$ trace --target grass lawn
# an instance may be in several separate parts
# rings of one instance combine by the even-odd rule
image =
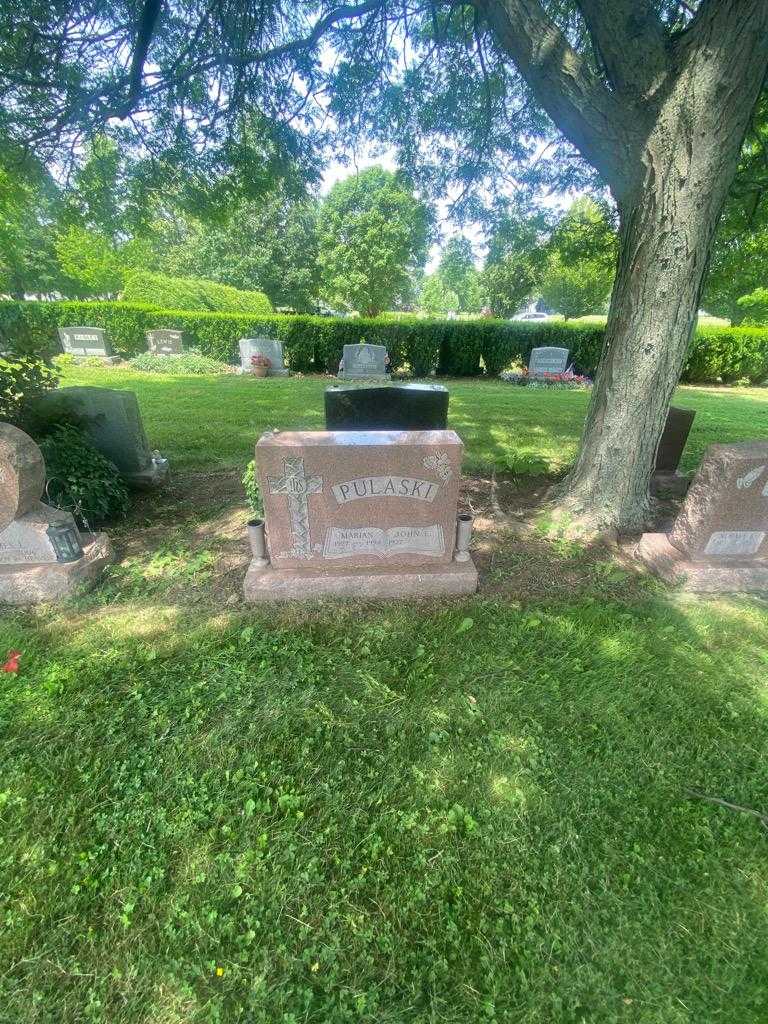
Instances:
[[[528,392],[493,383],[451,383],[451,421],[468,443],[469,495],[478,510],[483,589],[473,598],[443,604],[246,609],[235,600],[246,562],[239,474],[257,434],[267,426],[320,427],[323,382],[144,377],[120,371],[77,371],[77,380],[137,390],[151,441],[171,457],[175,476],[167,493],[139,500],[129,522],[112,528],[123,559],[98,589],[63,607],[1,613],[0,650],[22,649],[21,672],[0,684],[0,1021],[16,1024],[229,1024],[473,1024],[496,1021],[512,1024],[763,1024],[768,1018],[768,833],[754,817],[689,797],[689,789],[768,812],[768,607],[758,599],[698,600],[671,595],[607,553],[515,534],[509,523],[492,520],[484,473],[531,468],[562,469],[573,452],[586,399],[581,394]],[[713,440],[767,435],[768,392],[682,389],[678,401],[698,409],[688,464]]]

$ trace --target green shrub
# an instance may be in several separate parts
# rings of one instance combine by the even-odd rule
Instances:
[[[274,311],[266,295],[262,292],[241,290],[220,283],[198,278],[178,278],[147,271],[140,271],[131,275],[126,281],[122,296],[124,302],[147,304],[164,309],[224,312],[240,312],[267,315]]]
[[[263,499],[260,488],[258,474],[256,470],[255,460],[251,460],[247,465],[242,479],[242,483],[245,491],[247,502],[253,518],[264,518],[264,513]]]
[[[743,312],[743,324],[752,326],[768,324],[768,288],[757,288],[752,292],[738,299],[737,304]]]
[[[176,374],[219,374],[229,372],[232,368],[227,364],[196,352],[189,352],[176,356],[151,354],[147,352],[134,357],[129,363],[131,369],[151,373]]]
[[[59,424],[38,441],[46,463],[47,485],[45,501],[72,513],[79,524],[87,529],[100,525],[109,520],[124,517],[129,505],[128,493],[116,467],[90,445],[81,431],[71,424]]]
[[[20,354],[50,357],[60,351],[55,327],[81,324],[105,328],[115,350],[127,358],[146,351],[145,331],[156,328],[179,329],[199,353],[223,363],[238,363],[238,340],[243,337],[266,336],[281,340],[289,367],[296,372],[336,372],[344,345],[366,342],[386,345],[394,372],[408,366],[415,375],[425,376],[436,367],[445,376],[472,376],[481,373],[481,357],[489,375],[495,375],[515,359],[526,365],[532,347],[555,346],[567,347],[578,372],[594,376],[599,360],[605,331],[602,325],[551,320],[533,323],[480,319],[434,320],[415,317],[341,318],[171,310],[122,302],[20,302],[0,301],[0,334],[6,338],[6,347]],[[682,374],[683,382],[710,383],[739,381],[763,382],[768,374],[768,328],[700,327],[692,342]]]
[[[58,381],[58,373],[39,359],[29,358],[0,357],[0,421],[8,422],[23,428],[25,424],[28,405],[41,392],[55,388]]]

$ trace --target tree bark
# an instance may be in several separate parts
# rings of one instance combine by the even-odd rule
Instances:
[[[649,509],[648,484],[668,408],[681,374],[695,322],[710,251],[722,208],[737,168],[739,152],[768,61],[768,48],[742,33],[740,55],[729,52],[724,62],[715,37],[724,27],[712,24],[697,42],[696,52],[683,53],[675,81],[660,105],[640,159],[642,173],[636,186],[616,196],[620,219],[619,258],[603,349],[578,458],[559,493],[560,510],[591,528],[613,527],[622,532],[640,531],[646,523]],[[734,55],[743,61],[736,81],[732,81]]]
[[[643,528],[649,507],[648,483],[670,400],[677,385],[694,325],[713,237],[728,189],[735,175],[740,148],[768,66],[768,0],[702,0],[685,30],[669,33],[648,0],[576,0],[609,83],[597,78],[545,12],[539,0],[473,0],[491,24],[499,46],[512,57],[537,99],[567,138],[601,174],[615,196],[620,216],[619,260],[600,364],[578,457],[557,499],[561,510],[592,530],[611,527],[625,533]]]

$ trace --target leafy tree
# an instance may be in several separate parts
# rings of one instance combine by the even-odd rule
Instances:
[[[763,0],[475,0],[462,4],[426,4],[418,0],[371,0],[345,5],[323,0],[255,0],[188,7],[147,0],[139,8],[72,0],[62,18],[61,5],[9,0],[0,11],[0,121],[14,140],[58,160],[78,139],[116,121],[127,136],[156,152],[173,148],[214,161],[227,153],[245,110],[260,112],[279,148],[303,154],[321,144],[329,113],[340,141],[363,135],[401,147],[402,167],[436,192],[459,184],[465,211],[471,210],[480,186],[519,176],[522,188],[541,180],[561,188],[591,173],[609,188],[618,210],[620,251],[603,352],[580,450],[561,497],[563,507],[596,523],[636,529],[645,521],[653,457],[694,326],[713,236],[738,165],[740,149],[768,68],[768,4]],[[339,59],[322,60],[330,45]]]
[[[426,205],[415,197],[411,188],[402,176],[378,167],[372,167],[334,185],[321,207],[318,227],[322,293],[331,305],[339,305],[372,317],[391,306],[409,285],[409,272],[425,260],[431,220],[430,212]]]
[[[500,220],[490,240],[488,254],[482,276],[482,288],[485,302],[497,316],[511,317],[539,290],[546,263],[546,236],[548,225],[543,214],[519,210],[507,214]]]
[[[24,158],[5,147],[0,156],[0,293],[21,299],[27,293],[48,293],[60,289],[62,283],[53,243],[51,221],[56,215],[58,191],[53,181],[37,161],[30,157]]]
[[[568,266],[556,252],[550,259],[542,281],[541,294],[546,307],[552,311],[560,313],[567,319],[605,312],[605,306],[610,288],[610,279],[606,280],[605,270],[594,261],[583,260]]]
[[[304,313],[315,309],[319,285],[319,270],[317,258],[317,206],[311,199],[294,200],[282,190],[276,190],[257,200],[242,200],[233,207],[228,217],[221,223],[189,222],[186,240],[165,250],[166,268],[176,275],[208,278],[244,290],[258,289],[266,293],[275,307],[290,307]]]
[[[710,313],[728,318],[735,324],[742,323],[747,308],[739,299],[768,284],[768,145],[768,95],[763,94],[742,151],[739,167],[720,222],[713,247],[701,304]]]
[[[448,241],[442,253],[437,272],[446,289],[454,293],[458,300],[458,305],[451,307],[462,312],[478,312],[481,305],[481,297],[478,272],[475,267],[473,247],[470,240],[463,236],[455,236]]]
[[[603,312],[613,283],[617,247],[616,236],[605,208],[588,197],[582,197],[574,202],[555,227],[547,246],[547,262],[541,284],[542,297],[548,307],[568,318]]]
[[[121,289],[123,281],[122,270],[117,252],[111,241],[100,233],[72,225],[56,237],[55,246],[60,267],[71,283],[72,290],[79,296],[97,296],[114,295]]]
[[[450,289],[442,275],[438,272],[425,277],[421,292],[419,303],[421,309],[428,314],[444,314],[457,311],[460,306],[460,299],[456,292]]]

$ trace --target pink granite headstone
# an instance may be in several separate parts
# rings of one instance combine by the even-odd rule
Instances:
[[[690,590],[715,592],[744,591],[768,591],[768,441],[754,441],[741,443],[713,445],[707,450],[669,533],[645,533],[637,547],[637,556],[657,574]]]
[[[246,598],[252,600],[294,598],[326,594],[364,596],[470,592],[476,588],[477,573],[467,554],[456,560],[457,511],[463,443],[455,432],[448,430],[400,431],[366,431],[275,432],[264,435],[256,444],[256,460],[265,511],[269,569],[253,565],[246,580]]]

